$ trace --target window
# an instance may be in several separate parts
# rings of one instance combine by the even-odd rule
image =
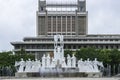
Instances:
[[[73,49],[76,49],[76,46],[74,44]]]
[[[48,19],[48,32],[51,32],[51,16],[49,16]]]
[[[43,11],[43,7],[41,7],[41,11]]]

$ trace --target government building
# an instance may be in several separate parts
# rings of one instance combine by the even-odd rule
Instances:
[[[64,35],[64,47],[66,50],[69,49],[73,51],[75,51],[78,49],[82,48],[93,47],[101,49],[120,49],[120,35],[107,35],[109,34],[103,35],[92,35],[88,34],[88,13],[86,10],[86,0],[39,0],[39,5],[37,13],[37,18],[36,16],[37,22],[37,30],[36,28],[37,35],[34,37],[25,37],[22,42],[11,42],[11,43],[14,47],[14,52],[20,51],[21,49],[25,49],[25,50],[28,54],[32,54],[36,55],[37,58],[41,57],[44,54],[53,54],[54,44],[54,35],[58,34],[60,35]]]

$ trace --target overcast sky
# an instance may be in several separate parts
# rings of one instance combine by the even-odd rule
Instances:
[[[36,36],[36,16],[37,4],[38,0],[0,0],[0,51],[6,51],[14,49],[10,43],[10,42],[15,41],[22,41],[23,37],[30,36]],[[120,34],[120,0],[87,0],[87,9],[89,14],[88,23],[88,33],[91,34]]]

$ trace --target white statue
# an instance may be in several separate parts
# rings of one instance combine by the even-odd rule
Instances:
[[[25,69],[25,72],[31,72],[32,64],[32,62],[29,58],[28,61],[26,61],[25,67],[26,65]]]
[[[46,60],[45,53],[42,58],[42,67],[46,67]]]
[[[71,58],[69,54],[67,56],[67,67],[71,67]]]
[[[85,63],[86,65],[86,72],[93,72],[93,67],[92,63],[89,59],[89,57]]]
[[[54,36],[54,41],[57,42],[57,36]]]
[[[18,72],[24,72],[25,62],[23,59],[22,57],[20,62],[15,62],[15,66],[19,66]]]
[[[65,57],[62,61],[62,67],[66,67]]]
[[[34,59],[36,60],[32,62],[32,69],[31,67],[32,72],[39,72],[40,68],[41,68],[41,64],[40,60]]]
[[[52,61],[50,66],[53,67],[57,66],[56,65],[56,63],[55,59],[52,58]]]
[[[50,54],[48,54],[46,58],[46,67],[50,67]]]
[[[63,42],[64,39],[62,38],[64,38],[62,34],[61,37],[61,41]]]
[[[59,61],[59,64],[62,65],[62,62],[64,58],[64,52],[63,45],[64,47],[63,42],[63,36],[61,35],[55,35],[54,38],[54,42],[55,40],[54,45],[54,57],[56,65],[57,65],[58,62],[56,61]]]
[[[72,65],[72,67],[76,67],[76,58],[74,54],[73,53],[71,61]]]
[[[78,62],[79,73],[80,72],[85,72],[84,63],[82,57]]]
[[[94,72],[100,72],[98,68],[98,65],[102,67],[103,67],[103,64],[96,60],[98,59],[96,57],[95,60],[93,62]]]

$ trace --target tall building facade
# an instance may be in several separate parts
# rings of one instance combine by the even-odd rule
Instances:
[[[37,29],[36,27],[37,36],[35,37],[26,37],[20,42],[11,42],[11,43],[14,47],[14,52],[20,51],[21,49],[25,49],[25,51],[29,54],[35,54],[36,57],[39,58],[44,54],[53,54],[54,45],[54,41],[53,36],[57,34],[65,35],[64,36],[64,47],[65,49],[69,49],[73,51],[76,51],[77,49],[89,47],[93,47],[103,49],[120,49],[120,36],[119,34],[115,35],[108,35],[110,34],[100,35],[102,34],[97,35],[93,34],[93,35],[88,34],[88,13],[86,10],[86,0],[39,0],[39,5],[37,13],[37,18],[36,16],[37,22]]]
[[[39,3],[39,8],[37,14],[37,35],[40,36],[52,36],[56,34],[59,34],[67,36],[71,36],[86,35],[87,33],[87,14],[88,16],[86,9],[86,1],[84,0],[63,0],[65,1],[61,0],[40,0]]]

